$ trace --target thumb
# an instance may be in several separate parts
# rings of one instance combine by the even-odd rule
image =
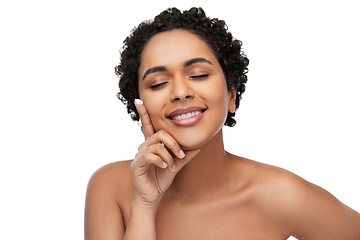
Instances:
[[[174,161],[175,159],[174,163],[176,167],[176,173],[182,169],[186,164],[190,162],[190,160],[194,158],[200,151],[200,147],[199,149],[185,151],[185,157],[183,158],[175,158]]]

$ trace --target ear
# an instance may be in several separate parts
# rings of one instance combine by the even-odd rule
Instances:
[[[229,98],[228,107],[228,111],[231,112],[235,111],[236,105],[236,98],[237,92],[235,88],[233,88],[229,90]]]

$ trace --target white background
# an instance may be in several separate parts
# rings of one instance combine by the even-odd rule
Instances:
[[[360,146],[359,83],[360,79],[359,66],[360,46],[358,4],[354,1],[260,1],[236,1],[236,5],[225,1],[184,1],[174,4],[149,1],[144,2],[107,0],[99,1],[84,0],[44,1],[3,1],[0,6],[0,115],[0,196],[1,239],[83,239],[83,217],[86,186],[89,178],[96,169],[107,163],[133,158],[143,138],[137,124],[131,121],[124,106],[115,96],[118,90],[114,67],[119,61],[119,49],[132,28],[143,20],[152,18],[167,7],[176,6],[182,10],[201,5],[209,16],[224,19],[235,37],[243,41],[244,49],[250,60],[247,89],[236,117],[238,124],[233,128],[225,128],[225,143],[228,151],[247,158],[285,168],[326,189],[352,208],[360,212],[359,175]]]

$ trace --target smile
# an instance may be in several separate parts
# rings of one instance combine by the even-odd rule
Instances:
[[[201,120],[205,113],[207,109],[203,107],[191,106],[189,107],[181,108],[174,111],[168,115],[168,119],[170,119],[172,123],[178,126],[183,127],[187,127],[195,125],[195,124]]]
[[[195,112],[190,112],[186,114],[183,114],[171,117],[172,120],[182,120],[190,118],[198,115],[202,113],[202,111],[193,111]]]

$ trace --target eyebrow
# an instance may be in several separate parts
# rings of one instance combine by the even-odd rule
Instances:
[[[167,69],[165,66],[155,66],[157,67],[153,67],[149,69],[144,73],[143,80],[144,80],[146,76],[152,73],[160,72],[164,72],[168,70]]]
[[[193,64],[198,63],[207,63],[212,65],[212,63],[208,60],[204,58],[195,58],[188,60],[184,63],[184,67],[188,67]]]
[[[210,61],[204,58],[193,58],[189,60],[187,60],[184,64],[184,66],[185,68],[190,66],[196,63],[205,63],[213,65]],[[156,66],[151,68],[150,68],[144,73],[143,80],[144,80],[147,75],[158,72],[163,72],[167,71],[167,68],[164,66]]]

